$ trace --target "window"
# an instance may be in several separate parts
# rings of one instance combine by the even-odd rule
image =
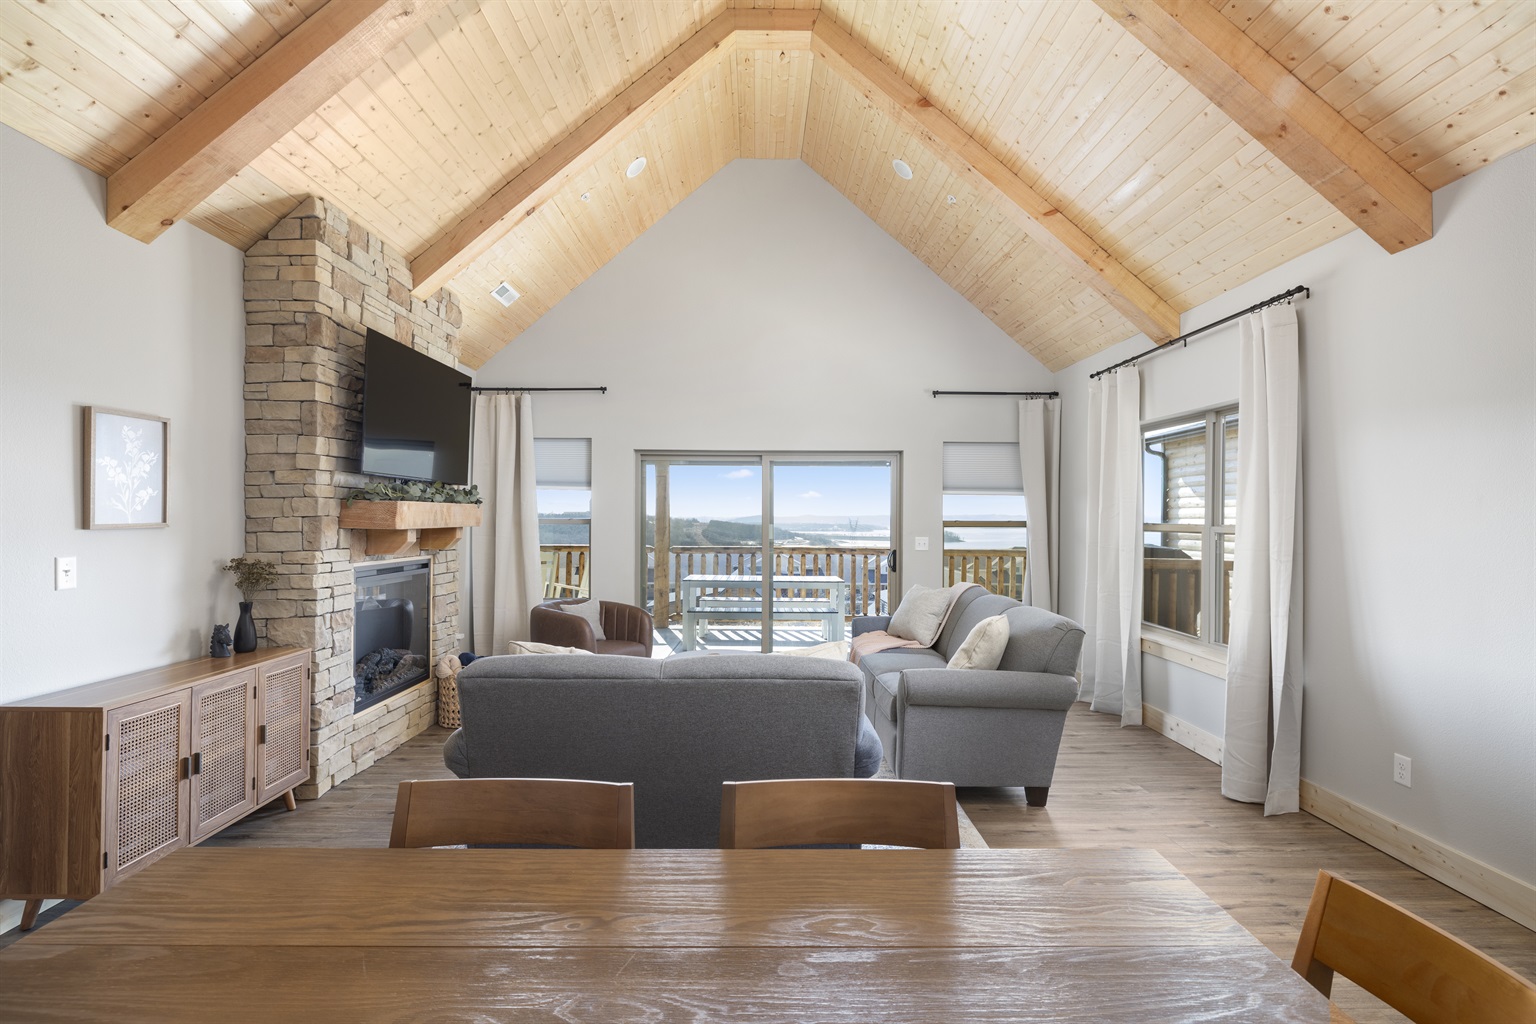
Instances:
[[[1235,546],[1238,414],[1236,409],[1225,409],[1144,430],[1143,453],[1144,547],[1144,622],[1215,644],[1227,644],[1232,571]],[[1219,559],[1219,572],[1206,572],[1214,553]]]
[[[545,598],[583,596],[590,595],[589,571],[591,523],[591,442],[589,438],[534,438],[537,514]]]
[[[1018,443],[972,442],[945,442],[943,449],[943,583],[975,582],[994,592],[1022,600],[1026,562],[1027,525]]]

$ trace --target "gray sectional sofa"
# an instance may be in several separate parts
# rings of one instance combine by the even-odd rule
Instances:
[[[553,777],[634,783],[637,844],[642,847],[717,847],[722,782],[777,778],[844,777],[876,774],[880,761],[879,744],[861,716],[861,680],[858,670],[846,662],[778,655],[675,656],[664,661],[609,655],[523,655],[480,658],[458,674],[463,726],[444,743],[444,762],[459,777]],[[866,742],[860,757],[861,729]]]
[[[1082,627],[1069,619],[972,586],[960,594],[933,648],[902,648],[866,655],[860,662],[866,688],[865,705],[897,778],[949,781],[958,786],[1024,786],[1029,805],[1045,805],[1067,712],[1078,692],[1075,675],[1084,635]],[[996,671],[947,669],[946,664],[979,620],[1004,613],[1009,623],[1009,641]],[[887,627],[889,617],[854,617],[853,636]]]

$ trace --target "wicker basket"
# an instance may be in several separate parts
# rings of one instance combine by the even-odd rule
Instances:
[[[438,725],[449,728],[459,728],[461,724],[460,702],[456,676],[441,676],[438,682],[437,713]]]

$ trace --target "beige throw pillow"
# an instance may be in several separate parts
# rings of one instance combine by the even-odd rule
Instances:
[[[514,641],[508,643],[508,655],[533,654],[576,654],[589,655],[594,653],[581,648],[560,646],[528,641]]]
[[[956,594],[952,588],[929,588],[914,584],[906,593],[888,625],[886,632],[891,635],[915,641],[926,647],[931,646],[937,640],[950,604]]]
[[[981,620],[972,630],[946,666],[952,669],[970,669],[990,670],[998,668],[1009,638],[1009,628],[1005,614],[999,614]]]
[[[560,610],[577,615],[587,620],[592,626],[594,640],[602,640],[606,639],[600,620],[600,604],[598,600],[589,599],[582,601],[561,605]]]

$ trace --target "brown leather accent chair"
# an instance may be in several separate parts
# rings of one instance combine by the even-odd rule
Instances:
[[[561,606],[586,599],[558,599],[543,602],[532,610],[530,617],[530,638],[533,642],[584,649],[599,654],[628,655],[649,658],[652,652],[653,640],[653,617],[640,607],[609,601],[599,601],[600,619],[606,639],[596,640],[590,624],[580,615],[564,611]]]

